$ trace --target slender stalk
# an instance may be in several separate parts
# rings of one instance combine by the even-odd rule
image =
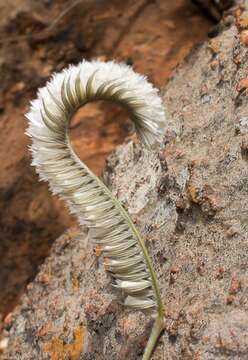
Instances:
[[[144,241],[139,232],[135,226],[131,218],[127,212],[123,207],[119,201],[111,192],[103,182],[85,165],[77,155],[74,150],[70,142],[69,130],[67,126],[66,133],[66,142],[72,156],[80,165],[86,169],[90,174],[99,184],[103,188],[105,192],[109,196],[119,209],[121,213],[128,223],[131,229],[135,235],[138,241],[140,247],[143,253],[145,261],[150,273],[152,281],[152,285],[156,295],[156,299],[158,310],[159,317],[163,319],[163,312],[164,314],[163,306],[157,276],[153,268],[152,262],[145,245]]]
[[[149,269],[152,281],[152,285],[156,295],[156,299],[158,310],[158,315],[153,325],[152,329],[142,360],[149,360],[158,340],[159,337],[164,328],[164,310],[161,296],[159,288],[157,276],[153,268],[152,262],[147,250],[143,239],[133,223],[133,222],[126,210],[122,206],[118,200],[110,191],[102,181],[84,164],[76,154],[73,149],[70,142],[68,127],[67,126],[66,133],[66,141],[67,145],[70,150],[72,157],[80,164],[85,168],[86,168],[91,175],[101,186],[118,207],[121,213],[127,221],[130,227],[137,238],[142,251],[144,255],[145,261]]]
[[[157,343],[159,337],[164,328],[164,323],[163,316],[162,318],[159,314],[153,325],[151,333],[146,347],[145,350],[142,360],[149,360]]]

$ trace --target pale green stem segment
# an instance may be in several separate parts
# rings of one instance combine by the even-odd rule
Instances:
[[[145,350],[142,360],[149,360],[154,349],[156,345],[158,339],[161,333],[164,328],[164,310],[160,292],[158,282],[157,276],[153,268],[152,262],[149,255],[145,245],[144,241],[129,215],[115,196],[111,192],[107,187],[79,158],[74,151],[70,142],[69,135],[68,126],[66,132],[66,142],[71,154],[75,160],[85,169],[89,172],[92,177],[97,181],[100,186],[111,199],[115,204],[118,208],[123,217],[127,222],[130,228],[133,232],[138,240],[141,249],[144,256],[145,261],[148,268],[151,276],[152,284],[156,297],[157,306],[157,310],[158,314],[153,326],[152,331]]]
[[[152,354],[157,342],[160,335],[164,328],[164,319],[159,314],[153,325],[151,333],[147,344],[146,347],[142,360],[149,360]]]

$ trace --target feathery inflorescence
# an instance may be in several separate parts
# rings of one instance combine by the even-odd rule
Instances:
[[[32,164],[36,167],[41,179],[49,182],[52,192],[59,195],[66,200],[72,212],[78,216],[79,222],[89,228],[91,236],[103,253],[106,270],[112,275],[114,287],[121,290],[126,296],[123,304],[141,310],[162,306],[155,273],[143,241],[126,211],[103,183],[88,168],[77,156],[73,150],[69,140],[68,129],[69,121],[78,108],[89,102],[99,100],[108,100],[120,104],[128,109],[139,138],[149,148],[160,141],[163,130],[165,117],[161,100],[154,88],[148,83],[144,77],[133,72],[131,68],[125,65],[112,62],[103,63],[98,61],[90,62],[85,61],[76,66],[71,66],[61,73],[53,75],[52,80],[43,88],[39,90],[37,99],[31,103],[31,109],[26,116],[30,122],[26,133],[32,138],[31,150],[33,157]]]

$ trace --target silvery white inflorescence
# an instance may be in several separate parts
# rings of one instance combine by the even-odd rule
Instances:
[[[31,108],[26,116],[29,121],[27,133],[32,139],[31,149],[33,157],[32,164],[36,167],[41,179],[49,182],[52,192],[57,193],[66,200],[72,212],[77,215],[80,223],[89,226],[91,236],[103,253],[106,270],[110,273],[113,279],[113,286],[121,290],[126,296],[124,304],[133,308],[142,310],[156,307],[161,319],[162,305],[156,275],[153,268],[143,240],[128,214],[118,201],[101,181],[87,167],[77,156],[73,150],[69,141],[68,128],[69,121],[78,108],[89,102],[99,100],[108,100],[120,104],[128,109],[138,136],[148,149],[161,140],[165,122],[165,116],[163,106],[155,88],[142,76],[137,74],[129,67],[124,64],[96,61],[90,62],[84,61],[77,66],[72,66],[60,73],[54,75],[51,81],[44,87],[39,89],[37,99],[31,103]],[[151,351],[147,351],[147,360]]]

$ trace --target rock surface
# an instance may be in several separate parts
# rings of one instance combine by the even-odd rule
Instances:
[[[248,50],[239,38],[248,17],[245,11],[237,20],[237,26],[224,24],[222,32],[189,56],[179,69],[164,91],[164,100],[168,118],[164,143],[157,153],[149,153],[143,150],[140,145],[130,142],[118,148],[108,160],[105,175],[105,180],[129,212],[143,235],[158,274],[165,305],[166,328],[153,355],[153,360],[246,360],[248,356],[248,239],[248,211],[247,206],[248,178],[248,132],[246,128],[248,76]],[[111,289],[100,258],[93,256],[93,246],[86,232],[79,236],[77,229],[73,229],[56,241],[48,258],[8,323],[10,335],[9,351],[4,358],[16,360],[46,359],[59,360],[67,359],[96,360],[139,359],[143,351],[152,320],[140,312],[130,312],[118,305],[115,294]]]

